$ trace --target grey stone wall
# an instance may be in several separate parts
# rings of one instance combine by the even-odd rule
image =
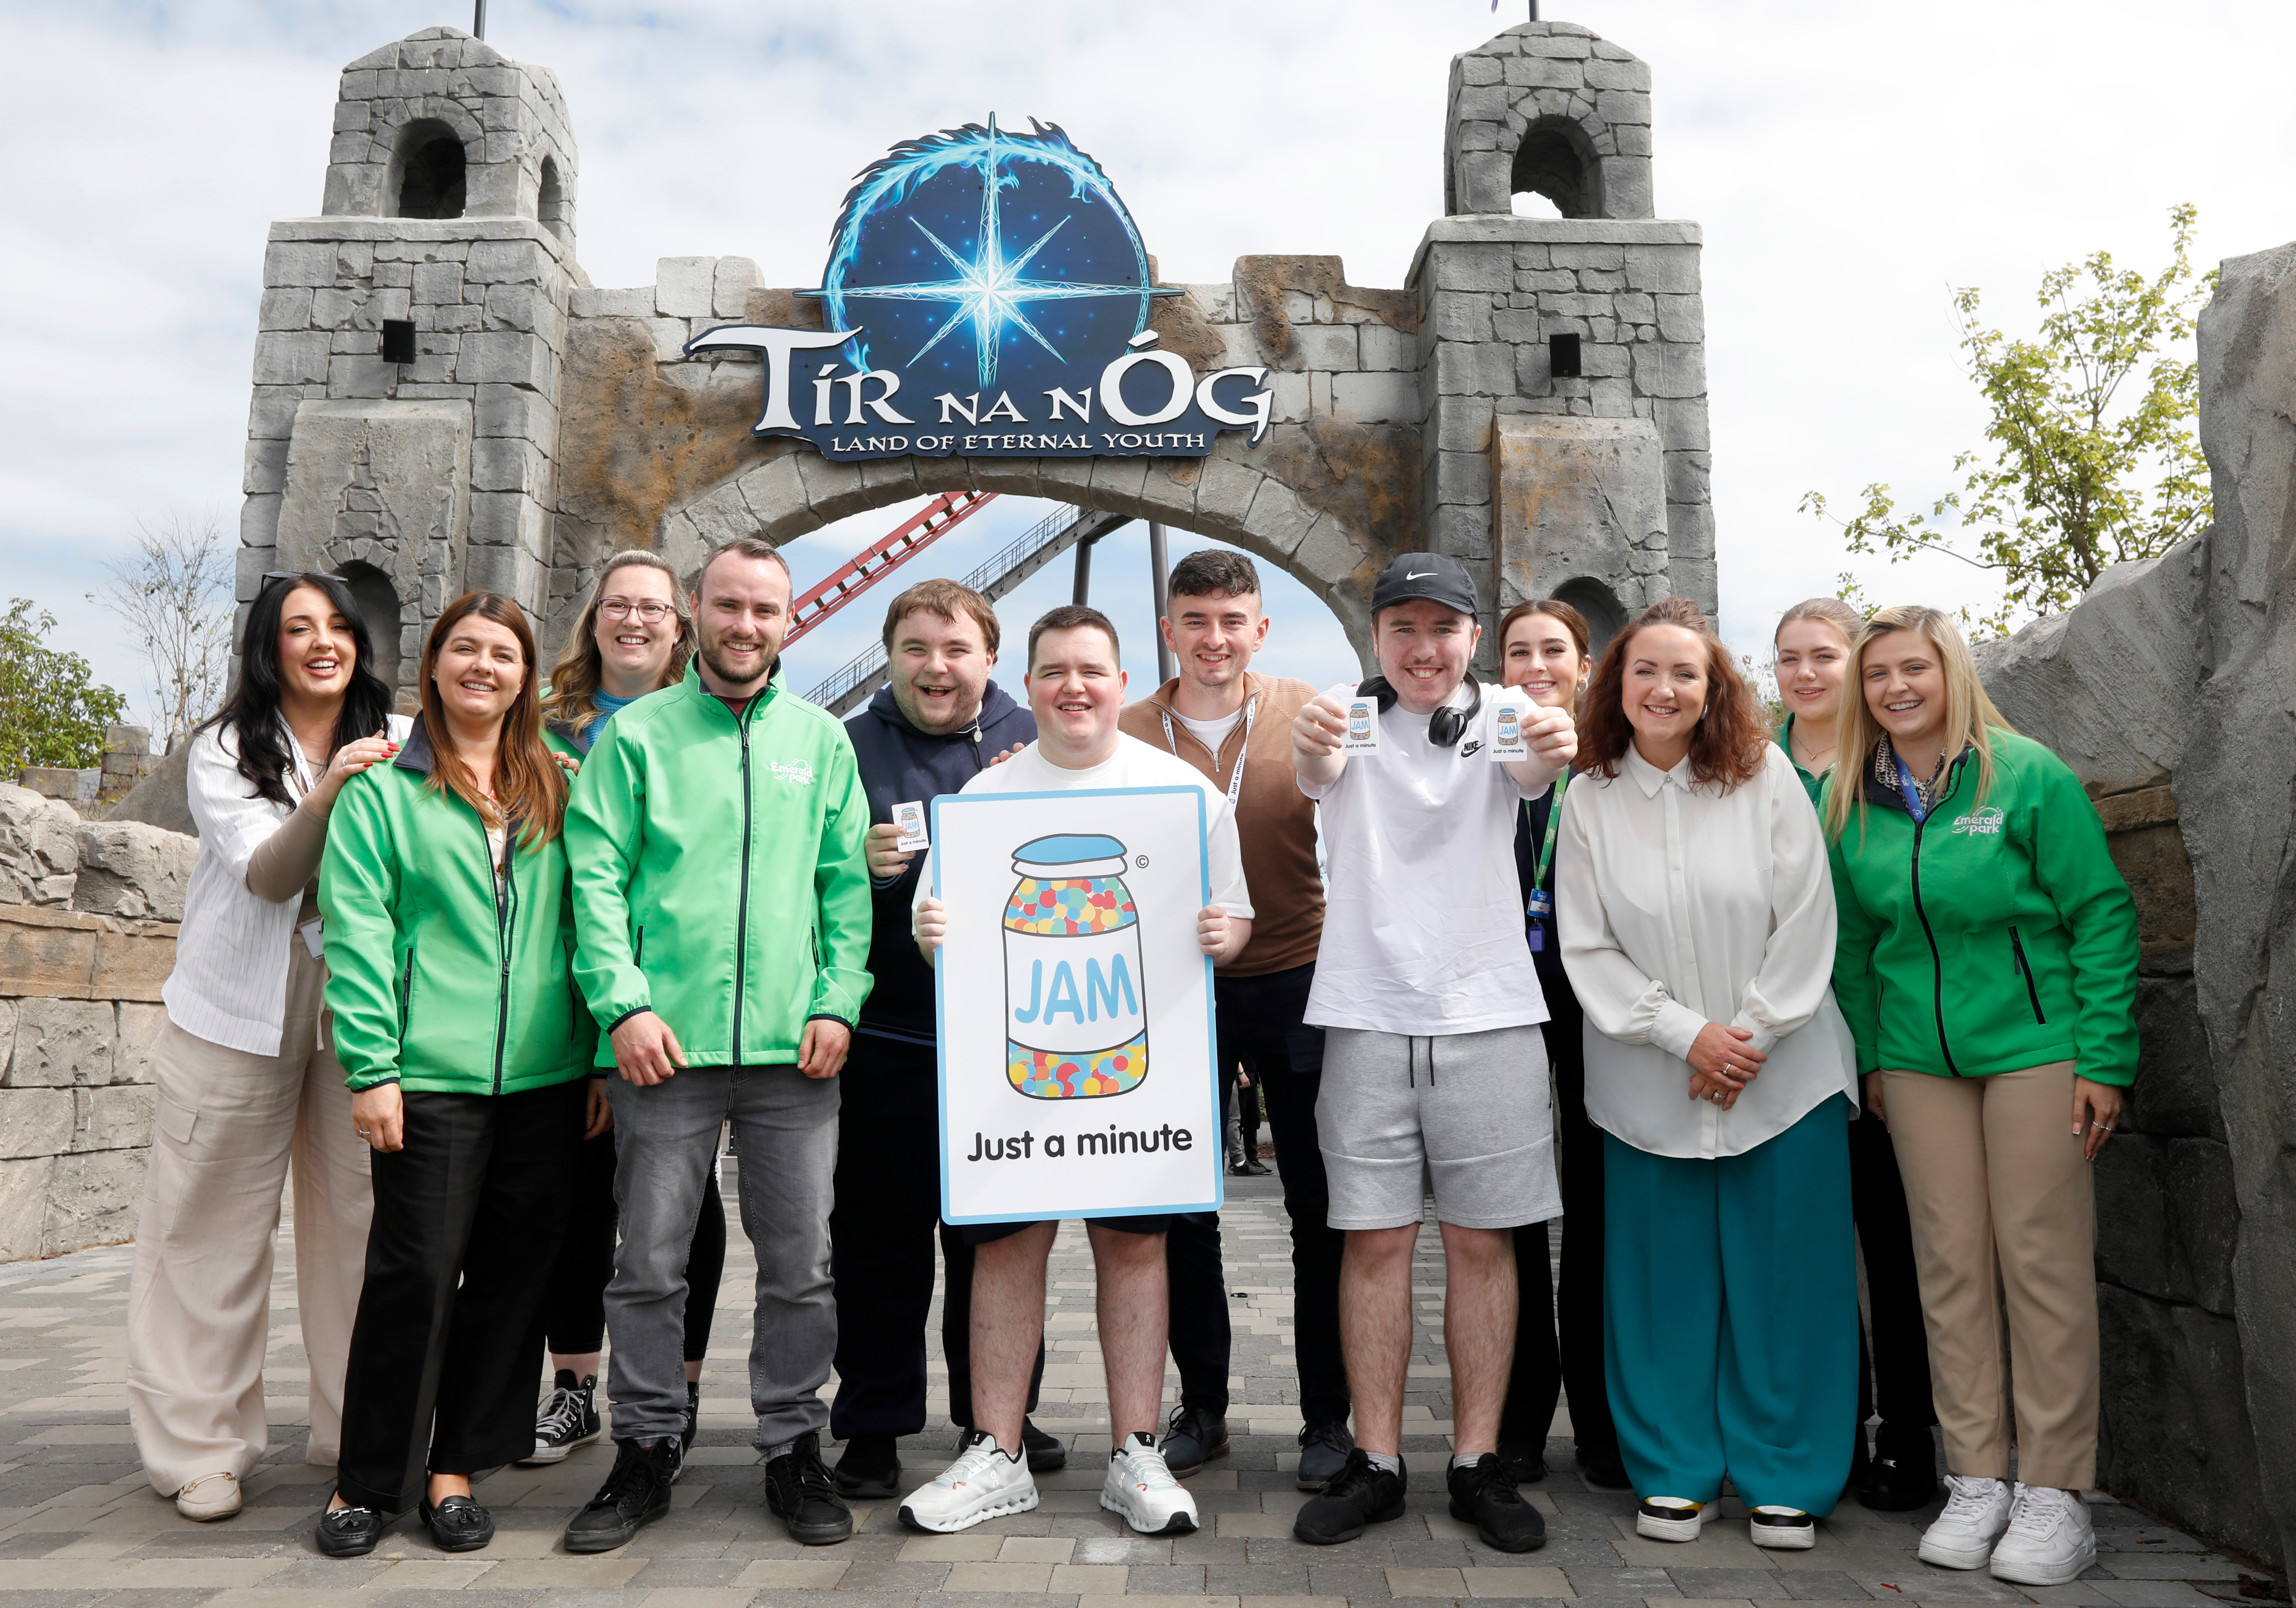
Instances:
[[[81,822],[69,807],[12,786],[0,785],[0,1261],[53,1254],[132,1238],[153,1120],[152,1055],[165,1017],[159,989],[170,968],[196,841],[141,823]]]
[[[2296,264],[2294,245],[2223,263],[2217,293],[2200,318],[2201,437],[2211,470],[2216,523],[2207,534],[2154,561],[2112,570],[2071,613],[2039,622],[1980,656],[1988,687],[2012,723],[2058,750],[2098,797],[2117,859],[2137,898],[2144,948],[2137,1013],[2143,1057],[2121,1135],[2099,1161],[2099,1271],[2104,1336],[2104,1481],[2116,1494],[2280,1570],[2296,1556],[2296,1044],[2284,1021],[2296,982],[2296,748],[2287,693],[2296,676]]]

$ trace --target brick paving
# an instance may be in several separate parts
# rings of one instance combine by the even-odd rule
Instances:
[[[122,1379],[129,1252],[125,1246],[0,1267],[0,1608],[299,1607],[352,1604],[394,1608],[1111,1608],[1119,1596],[1141,1608],[1335,1608],[1405,1599],[1414,1608],[1581,1602],[1588,1608],[1744,1608],[1795,1603],[2051,1604],[2175,1608],[2241,1598],[2239,1568],[2194,1539],[2099,1496],[2100,1566],[2074,1586],[2031,1592],[1919,1563],[1912,1547],[1933,1512],[1882,1516],[1845,1502],[1807,1554],[1760,1553],[1740,1523],[1718,1525],[1687,1546],[1636,1539],[1628,1495],[1592,1489],[1570,1473],[1567,1438],[1550,1445],[1551,1474],[1527,1491],[1547,1517],[1548,1545],[1527,1555],[1494,1554],[1446,1514],[1439,1484],[1451,1427],[1440,1333],[1440,1251],[1435,1234],[1423,1235],[1415,1283],[1421,1335],[1411,1372],[1404,1451],[1416,1475],[1408,1516],[1339,1548],[1305,1548],[1288,1534],[1298,1505],[1288,1242],[1275,1180],[1232,1180],[1224,1235],[1235,1329],[1230,1454],[1191,1481],[1205,1525],[1183,1539],[1139,1538],[1095,1505],[1106,1438],[1088,1257],[1078,1226],[1064,1225],[1054,1255],[1043,1426],[1070,1441],[1075,1468],[1046,1480],[1039,1510],[947,1538],[905,1533],[888,1503],[857,1507],[857,1535],[839,1547],[800,1547],[765,1511],[744,1399],[751,1258],[734,1232],[704,1385],[701,1431],[671,1513],[619,1552],[577,1558],[559,1546],[560,1528],[605,1473],[610,1448],[586,1448],[553,1470],[503,1469],[477,1487],[501,1529],[486,1552],[449,1557],[405,1519],[368,1560],[329,1561],[310,1542],[330,1473],[304,1464],[303,1379],[291,1257],[278,1258],[268,1379],[275,1442],[238,1518],[208,1526],[186,1522],[142,1480],[127,1424]],[[919,1482],[946,1461],[945,1373],[935,1361],[934,1428],[904,1444],[904,1459]]]

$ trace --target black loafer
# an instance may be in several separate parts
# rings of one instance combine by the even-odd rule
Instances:
[[[1529,1552],[1544,1545],[1546,1535],[1543,1515],[1521,1497],[1500,1455],[1486,1452],[1470,1467],[1454,1467],[1448,1472],[1449,1514],[1454,1519],[1476,1525],[1479,1538],[1487,1546],[1505,1553]]]
[[[435,1508],[425,1500],[418,1505],[418,1516],[429,1529],[436,1545],[444,1552],[459,1553],[484,1548],[495,1537],[496,1528],[489,1512],[467,1495],[447,1496]]]
[[[1022,1439],[1024,1453],[1031,1473],[1047,1473],[1064,1470],[1068,1461],[1068,1450],[1064,1441],[1035,1425],[1032,1420],[1024,1419]]]
[[[319,1551],[329,1557],[348,1558],[366,1555],[374,1550],[389,1519],[371,1508],[357,1506],[328,1509],[320,1518],[315,1538]]]
[[[847,1497],[885,1498],[902,1494],[900,1488],[903,1467],[898,1456],[897,1437],[885,1432],[851,1435],[832,1474],[838,1492]]]

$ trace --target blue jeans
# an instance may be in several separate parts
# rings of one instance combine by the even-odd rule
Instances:
[[[787,1065],[688,1067],[660,1084],[640,1087],[616,1075],[609,1079],[617,1138],[620,1243],[605,1300],[616,1440],[652,1439],[682,1433],[685,1404],[684,1341],[686,1260],[722,1121],[733,1124],[742,1224],[757,1258],[755,1319],[750,1366],[751,1404],[758,1423],[753,1443],[768,1460],[790,1449],[800,1436],[825,1429],[828,1411],[817,1394],[830,1375],[837,1333],[828,1227],[838,1148],[840,1086],[837,1079],[813,1079]]]

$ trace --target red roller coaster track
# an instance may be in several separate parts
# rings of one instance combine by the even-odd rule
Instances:
[[[865,590],[999,495],[993,492],[960,491],[944,494],[799,598],[791,609],[792,622],[783,645],[786,649]]]

